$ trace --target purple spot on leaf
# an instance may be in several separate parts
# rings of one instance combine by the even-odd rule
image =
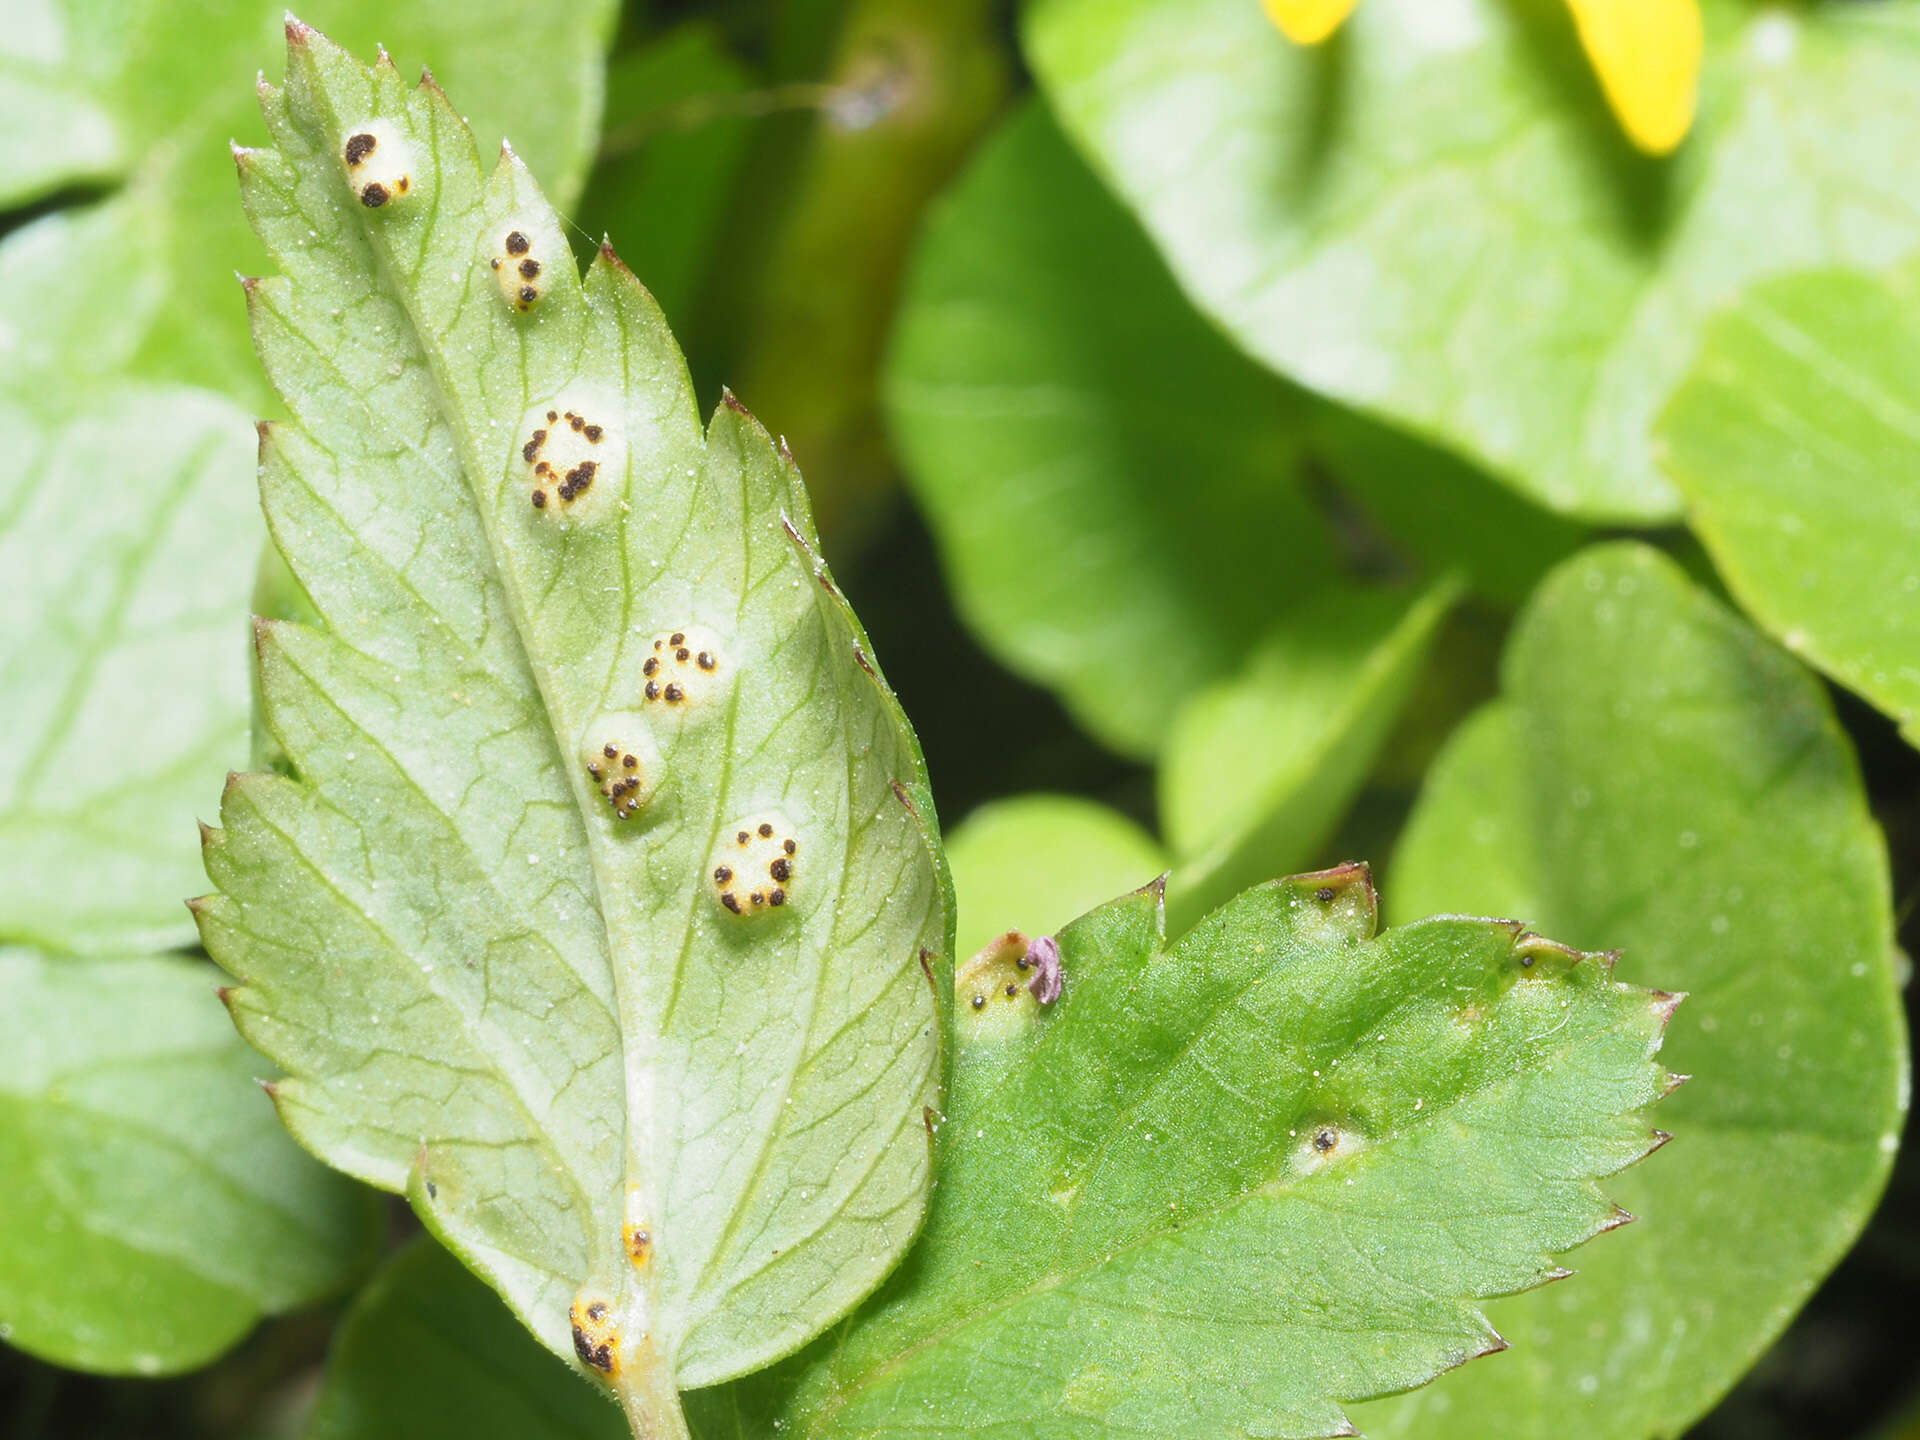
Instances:
[[[1037,972],[1028,987],[1039,1003],[1045,1005],[1055,1002],[1062,992],[1062,967],[1060,950],[1056,940],[1050,936],[1041,936],[1032,941],[1024,957],[1025,965]]]

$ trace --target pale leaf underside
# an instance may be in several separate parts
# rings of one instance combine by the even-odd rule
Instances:
[[[703,435],[683,361],[649,295],[606,246],[580,277],[556,216],[510,151],[489,171],[437,86],[407,87],[385,58],[371,70],[291,21],[287,86],[261,90],[274,149],[235,152],[250,217],[284,274],[246,284],[256,343],[292,421],[262,429],[261,489],[270,530],[325,626],[262,622],[257,633],[266,718],[293,774],[236,777],[206,851],[217,893],[196,906],[209,949],[245,982],[229,998],[242,1031],[289,1072],[276,1097],[293,1132],[332,1164],[409,1196],[430,1227],[493,1283],[544,1342],[614,1382],[638,1420],[677,1384],[708,1384],[790,1352],[876,1284],[915,1232],[931,1167],[922,1107],[937,1101],[949,904],[919,752],[816,548],[793,461],[731,400]]]

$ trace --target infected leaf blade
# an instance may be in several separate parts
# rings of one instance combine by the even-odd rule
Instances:
[[[248,982],[236,997],[244,1030],[292,1073],[281,1099],[294,1130],[330,1161],[408,1195],[429,1226],[499,1289],[545,1344],[613,1383],[635,1415],[670,1411],[675,1386],[709,1384],[792,1351],[877,1283],[915,1231],[931,1164],[920,1113],[938,1097],[941,1011],[927,978],[949,953],[946,882],[917,747],[815,545],[794,464],[730,396],[702,433],[684,363],[656,305],[608,247],[577,275],[558,219],[511,151],[489,173],[442,93],[357,61],[291,22],[287,88],[262,97],[275,148],[240,157],[247,210],[284,274],[248,287],[261,358],[294,417],[263,444],[262,496],[274,538],[326,627],[261,627],[264,713],[297,778],[247,776],[231,785],[207,863],[220,893],[201,910],[208,947]]]
[[[694,1413],[713,1434],[755,1433],[756,1424],[807,1437],[1015,1433],[1051,1440],[1116,1431],[1171,1436],[1348,1434],[1342,1403],[1414,1385],[1501,1344],[1472,1301],[1559,1278],[1549,1257],[1617,1224],[1615,1209],[1596,1183],[1659,1143],[1645,1112],[1669,1081],[1654,1059],[1672,1000],[1612,981],[1608,956],[1581,956],[1504,922],[1447,917],[1375,936],[1373,888],[1363,867],[1351,866],[1249,890],[1169,946],[1157,884],[1097,909],[1060,932],[1064,993],[1045,1009],[1015,982],[1018,952],[980,958],[963,970],[955,1007],[959,1045],[930,1227],[906,1265],[848,1326],[766,1380],[747,1380]]]

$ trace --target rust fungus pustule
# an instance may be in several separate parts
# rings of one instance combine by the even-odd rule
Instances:
[[[1295,1128],[1290,1158],[1290,1170],[1299,1175],[1311,1174],[1329,1165],[1346,1160],[1367,1147],[1367,1137],[1348,1123],[1333,1119],[1321,1118]]]
[[[775,811],[738,819],[722,831],[707,878],[709,887],[720,907],[733,916],[749,917],[772,913],[791,904],[800,869],[799,843],[793,827]]]
[[[1032,1022],[1042,1005],[1057,999],[1061,971],[1055,946],[1051,966],[1037,962],[1032,948],[1039,943],[1019,931],[1008,931],[992,940],[959,968],[955,978],[955,1001],[960,1013],[972,1023],[966,1034],[981,1034],[981,1027],[997,1030],[1004,1024],[1017,1026]]]
[[[548,271],[557,247],[545,227],[524,221],[509,222],[494,235],[489,256],[489,263],[502,297],[514,311],[524,313],[532,309],[546,292],[549,281]]]
[[[389,121],[375,118],[347,128],[340,155],[354,195],[365,208],[376,210],[383,209],[410,196],[415,190],[412,147]]]
[[[610,1380],[618,1374],[620,1362],[620,1332],[611,1301],[602,1296],[582,1295],[574,1301],[570,1311],[571,1329],[575,1352],[582,1363]]]
[[[630,1221],[623,1226],[623,1247],[636,1269],[644,1269],[650,1264],[653,1248],[651,1229],[646,1225]]]
[[[660,752],[637,715],[607,714],[599,717],[587,730],[581,753],[588,779],[608,806],[616,821],[633,818],[650,802],[658,788],[661,770]]]
[[[678,710],[694,709],[718,694],[723,684],[727,667],[725,654],[715,634],[703,627],[689,624],[654,635],[640,666],[641,698],[646,705]]]
[[[612,513],[625,486],[626,451],[624,438],[615,421],[615,407],[594,396],[562,396],[530,410],[520,426],[514,460],[523,475],[532,509],[551,520],[595,521]]]

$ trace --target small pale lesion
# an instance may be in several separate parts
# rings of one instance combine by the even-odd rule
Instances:
[[[617,1378],[620,1368],[620,1330],[612,1301],[603,1296],[586,1294],[576,1298],[570,1310],[571,1331],[575,1352],[581,1363],[608,1379]]]
[[[792,902],[800,867],[798,837],[792,825],[776,811],[741,818],[725,828],[714,853],[709,879],[710,889],[721,908],[735,917],[759,916],[783,909]]]
[[[1052,945],[1051,937],[1030,938],[1019,930],[1008,930],[975,953],[958,971],[955,981],[955,1001],[960,1015],[984,1022],[1004,1014],[1032,1017],[1042,1003],[1041,994],[1057,997],[1059,973],[1056,946],[1050,984],[1032,952],[1042,939]]]
[[[582,762],[590,784],[596,789],[617,821],[637,816],[658,791],[662,768],[659,750],[636,716],[611,714],[600,717],[588,728],[582,748]]]
[[[530,411],[520,426],[517,455],[532,510],[549,519],[594,519],[610,513],[624,478],[624,442],[607,408],[579,397],[558,397]]]
[[[718,695],[724,683],[726,668],[725,653],[716,634],[697,624],[686,624],[654,635],[640,666],[641,698],[645,704],[679,711],[696,707]]]
[[[375,118],[348,128],[341,146],[341,158],[355,197],[368,209],[382,209],[411,194],[414,189],[412,148],[390,121]]]
[[[524,313],[532,309],[545,293],[548,284],[549,246],[544,244],[538,227],[522,222],[511,223],[496,237],[490,257],[490,266],[503,299],[516,311]]]

